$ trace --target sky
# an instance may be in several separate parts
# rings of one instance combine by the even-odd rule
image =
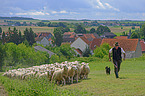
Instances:
[[[12,16],[21,17],[28,17],[36,19],[45,20],[49,20],[68,19],[75,19],[79,20],[83,19],[98,20],[145,20],[145,0],[0,0],[0,16],[5,17],[14,17]]]

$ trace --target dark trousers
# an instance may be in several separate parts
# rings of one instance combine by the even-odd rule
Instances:
[[[120,67],[122,60],[113,60],[114,65],[115,63],[114,67],[114,71],[116,78],[119,78],[118,72],[120,71]],[[117,68],[115,66],[116,64]]]

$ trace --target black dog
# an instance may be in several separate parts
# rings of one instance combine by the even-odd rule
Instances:
[[[105,68],[106,70],[106,74],[109,75],[110,75],[110,71],[111,71],[110,67],[106,66]]]

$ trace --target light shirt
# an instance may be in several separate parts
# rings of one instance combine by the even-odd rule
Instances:
[[[126,52],[122,49],[124,48],[121,48],[121,53],[125,53]],[[112,47],[109,51],[109,53],[112,53],[112,49],[113,49]]]

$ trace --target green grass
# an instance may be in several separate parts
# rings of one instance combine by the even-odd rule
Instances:
[[[139,58],[136,58],[127,60],[122,62],[121,67],[121,69],[119,73],[120,78],[118,79],[115,78],[114,70],[113,65],[111,62],[107,62],[102,60],[95,59],[97,60],[95,62],[93,58],[92,62],[90,59],[89,65],[91,70],[87,80],[80,80],[79,83],[75,83],[70,85],[60,86],[53,85],[48,82],[47,79],[31,79],[27,81],[25,80],[10,79],[6,77],[0,76],[0,83],[2,83],[9,95],[10,96],[21,96],[49,96],[47,95],[56,96],[102,96],[107,95],[116,96],[125,95],[130,96],[137,95],[137,96],[141,95],[145,95],[145,58],[143,57]],[[105,70],[105,66],[110,66],[111,68],[111,73],[110,75],[106,75]]]
[[[144,76],[145,70],[145,61],[124,61],[121,66],[121,70],[119,74],[120,75],[120,79],[116,79],[113,70],[113,64],[110,62],[98,62],[100,63],[95,62],[91,62],[90,64],[91,72],[89,75],[89,79],[87,80],[85,80],[78,84],[75,84],[71,86],[63,86],[70,89],[79,89],[82,91],[86,91],[90,94],[95,95],[112,95],[116,96],[121,95],[145,95],[145,74]],[[111,75],[106,75],[105,72],[105,66],[110,66],[111,68]]]

